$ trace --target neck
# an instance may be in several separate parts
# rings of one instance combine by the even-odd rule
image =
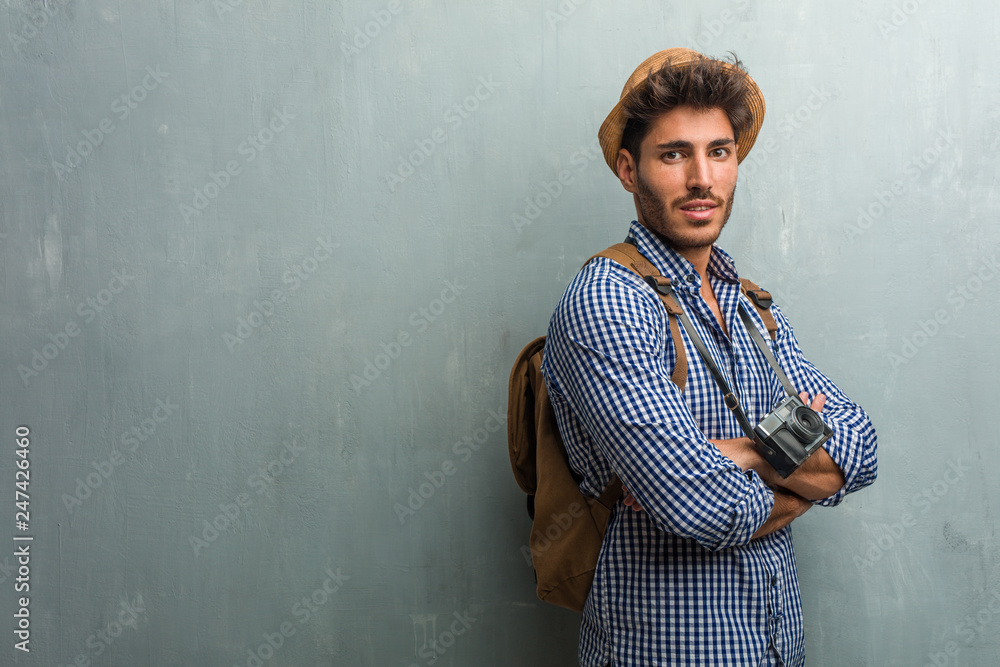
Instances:
[[[701,277],[701,281],[704,286],[708,282],[707,267],[711,256],[712,246],[703,246],[705,247],[685,248],[680,249],[674,248],[676,252],[690,262]]]
[[[706,246],[677,248],[664,236],[645,223],[644,217],[642,213],[642,209],[637,195],[634,195],[637,213],[637,221],[648,231],[658,238],[665,244],[691,263],[700,276],[702,284],[706,284],[708,280],[707,271],[707,267],[711,256],[713,244]]]

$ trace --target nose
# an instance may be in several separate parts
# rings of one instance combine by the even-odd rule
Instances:
[[[687,186],[689,190],[709,190],[712,185],[712,178],[711,163],[707,156],[703,155],[695,155],[689,162],[689,169],[687,177]]]

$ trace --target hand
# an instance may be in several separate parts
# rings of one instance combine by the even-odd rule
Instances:
[[[755,470],[770,486],[778,476],[776,472],[759,453],[748,436],[722,440],[709,440],[723,455],[731,459],[744,471]],[[810,405],[809,397],[807,392],[800,392],[799,397],[803,403],[818,413],[822,410],[825,404],[826,396],[821,393],[817,395]]]
[[[766,480],[774,471],[755,448],[751,440],[747,437],[709,441],[725,456],[733,461],[744,471],[755,470]]]
[[[817,394],[811,405],[808,397],[808,393],[803,391],[799,393],[799,397],[805,405],[809,407],[818,413],[821,412],[825,404],[826,396],[821,393]]]
[[[628,490],[623,486],[624,499],[623,501],[626,506],[637,512],[642,511],[642,508],[636,500]]]
[[[777,473],[757,451],[750,439],[746,437],[709,441],[724,455],[731,459],[744,471],[755,470],[765,483],[773,489],[777,486],[779,480],[783,481]],[[811,403],[807,392],[800,392],[799,397],[803,403],[818,413],[822,411],[826,400],[826,395],[818,393]],[[812,506],[808,501],[792,493],[795,500],[787,501],[797,506],[795,510],[795,516],[800,516]],[[642,511],[642,507],[628,490],[623,485],[624,504],[635,512]]]
[[[802,498],[811,501],[822,500],[836,494],[846,482],[842,471],[825,449],[821,447],[816,450],[803,464],[786,478],[774,477],[773,483],[793,492]],[[810,403],[808,392],[800,392],[799,397],[803,403],[818,413],[825,407],[826,396],[820,392]]]

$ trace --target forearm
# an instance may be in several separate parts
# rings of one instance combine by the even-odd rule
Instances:
[[[807,500],[822,500],[835,494],[845,485],[845,478],[841,470],[825,450],[820,447],[794,472],[785,479],[776,474],[768,482],[788,490]]]
[[[812,483],[815,493],[809,493],[818,504],[833,506],[842,501],[846,494],[854,492],[872,483],[877,475],[877,446],[875,430],[870,418],[859,405],[854,402],[831,380],[805,359],[797,341],[776,305],[773,313],[781,331],[775,343],[775,354],[793,385],[801,391],[813,396],[825,395],[826,399],[822,411],[823,420],[833,429],[833,435],[823,446],[824,452],[814,456],[807,462],[810,466],[834,466],[838,468],[827,481],[820,484]],[[824,473],[822,467],[811,472]]]
[[[638,355],[590,349],[574,341],[569,341],[566,363],[564,401],[552,401],[570,455],[588,452],[570,452],[576,433],[585,432],[603,459],[632,493],[658,530],[698,541],[705,549],[716,550],[747,543],[769,515],[774,496],[760,477],[751,478],[709,446],[677,387],[659,372],[660,364],[651,369],[626,361]],[[561,363],[558,330],[546,340],[546,352],[554,369]],[[628,401],[610,400],[619,394],[632,397]],[[603,478],[594,485],[599,494],[606,482]],[[597,379],[585,379],[584,372]],[[642,387],[656,387],[652,393]]]
[[[543,370],[555,413],[569,456],[583,459],[580,469],[595,469],[604,463],[620,477],[658,530],[696,540],[707,549],[716,550],[747,543],[770,514],[774,497],[761,478],[748,476],[710,448],[696,416],[671,378],[670,338],[664,339],[667,321],[661,302],[639,279],[630,275],[607,281],[598,276],[569,291],[553,318],[545,344]],[[589,485],[599,494],[607,479],[589,479]],[[600,321],[600,329],[590,325]]]
[[[811,456],[794,472],[786,478],[782,478],[766,461],[755,448],[749,439],[745,437],[727,440],[712,441],[721,452],[732,460],[745,471],[754,470],[770,485],[781,487],[807,500],[819,500],[830,497],[839,491],[846,482],[843,473],[826,451],[820,448]]]
[[[756,539],[782,529],[807,511],[813,505],[808,501],[792,493],[778,489],[774,489],[774,503],[771,513],[766,521],[754,534],[751,539]]]
[[[812,507],[811,502],[791,492],[778,488],[772,488],[774,501],[767,519],[749,538],[751,540],[759,538],[782,529],[799,517]],[[624,504],[634,511],[643,511],[642,507],[625,487],[624,492]]]

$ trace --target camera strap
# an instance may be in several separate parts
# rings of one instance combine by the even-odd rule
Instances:
[[[754,431],[736,396],[731,390],[722,373],[706,347],[703,340],[684,311],[681,309],[677,317],[720,388],[722,390],[726,406],[732,411],[744,433],[754,442],[759,440]],[[662,277],[646,276],[646,280],[657,292],[666,296],[672,296],[673,292],[669,279]]]
[[[797,396],[795,389],[781,367],[750,317],[744,305],[741,300],[738,307],[738,311],[744,326],[768,363],[774,371],[785,390],[791,396]]]
[[[681,309],[677,317],[723,393],[725,404],[732,411],[744,433],[754,442],[759,441],[738,399],[727,383],[724,376],[705,345],[703,340],[684,311]],[[787,392],[793,396],[798,395],[747,312],[742,299],[737,306],[742,323]],[[666,296],[672,296],[673,292],[669,278],[657,276],[646,276],[645,280],[659,293]]]

